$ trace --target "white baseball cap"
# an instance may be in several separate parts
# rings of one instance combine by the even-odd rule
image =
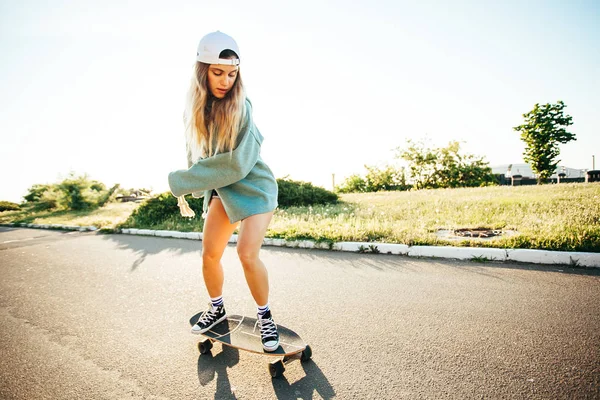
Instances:
[[[219,31],[206,34],[199,42],[197,52],[197,61],[209,64],[238,65],[240,64],[240,53],[237,44],[233,38]],[[225,50],[230,50],[235,52],[238,58],[236,59],[225,59],[219,58],[220,53]]]

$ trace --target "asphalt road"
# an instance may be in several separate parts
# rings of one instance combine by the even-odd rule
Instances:
[[[270,272],[272,309],[276,322],[296,330],[313,348],[312,362],[288,364],[284,379],[272,380],[267,369],[268,357],[214,346],[211,357],[198,354],[197,337],[189,333],[191,318],[206,307],[207,295],[201,279],[201,241],[10,228],[0,228],[0,399],[331,399],[498,399],[571,399],[600,398],[600,271],[563,267],[429,260],[396,256],[264,247],[262,257]],[[256,312],[233,245],[224,255],[226,307],[229,313],[252,315]]]

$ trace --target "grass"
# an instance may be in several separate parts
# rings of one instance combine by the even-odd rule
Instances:
[[[89,211],[34,211],[32,208],[28,207],[18,211],[12,211],[0,212],[0,223],[8,223],[12,222],[17,223],[48,224],[61,224],[77,226],[95,226],[99,228],[112,229],[116,228],[127,219],[134,209],[138,207],[140,203],[129,202],[125,203],[110,203],[103,207],[95,210]]]
[[[308,239],[328,243],[345,241],[400,243],[411,245],[443,245],[508,248],[526,248],[555,250],[600,252],[600,183],[585,184],[577,183],[555,185],[424,190],[411,192],[388,192],[341,195],[342,202],[336,205],[277,209],[267,233],[268,237],[296,240]],[[129,203],[117,203],[89,213],[79,212],[46,213],[8,212],[0,213],[0,222],[63,223],[75,225],[94,225],[105,228],[130,227],[187,231],[201,231],[203,220],[197,217],[190,221],[179,216],[177,207],[173,209],[173,215],[163,222],[149,226],[136,226],[135,221],[125,222],[137,204]],[[488,240],[465,239],[460,241],[450,241],[437,237],[436,232],[441,229],[451,230],[460,228],[481,228],[517,231],[516,235]],[[375,247],[365,246],[364,252],[377,252]]]
[[[327,241],[350,241],[400,243],[411,245],[454,245],[479,247],[524,248],[600,252],[600,183],[510,187],[496,187],[428,190],[409,192],[389,192],[342,195],[344,203],[334,206],[304,207],[278,210],[268,232],[269,236],[290,239],[303,239],[308,238]],[[517,235],[484,241],[471,239],[448,241],[437,237],[436,232],[441,229],[454,229],[458,228],[481,228],[511,230],[518,231]]]

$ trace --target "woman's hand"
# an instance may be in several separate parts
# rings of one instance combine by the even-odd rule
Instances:
[[[179,209],[180,207],[180,212],[183,217],[187,217],[192,218],[195,216],[195,212],[190,208],[188,202],[186,201],[184,196],[179,196],[178,198],[177,196],[178,203]]]

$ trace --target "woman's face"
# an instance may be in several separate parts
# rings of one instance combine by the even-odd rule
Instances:
[[[225,97],[227,93],[231,90],[236,80],[238,72],[238,66],[214,64],[211,64],[208,71],[208,83],[210,92],[217,98],[221,99]]]

